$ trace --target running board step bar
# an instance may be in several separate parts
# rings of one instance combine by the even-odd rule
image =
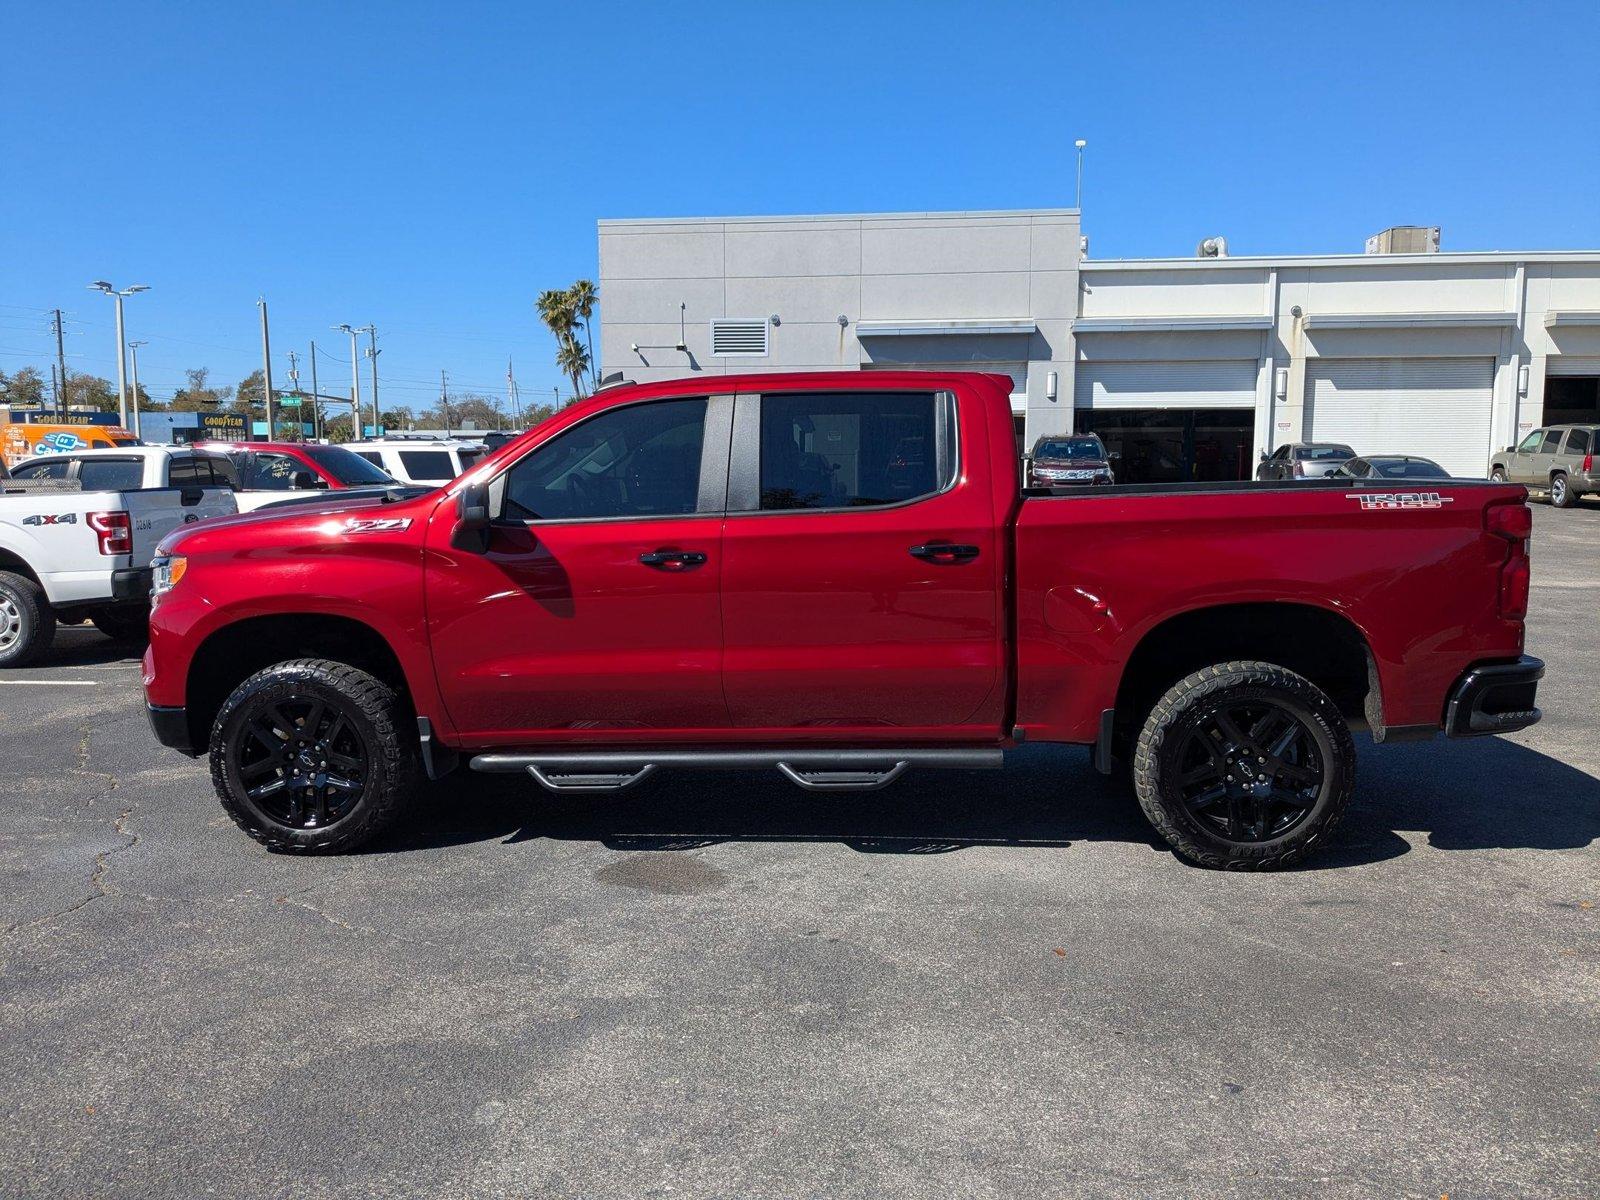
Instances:
[[[602,751],[575,753],[486,753],[471,758],[472,770],[496,773],[527,773],[550,792],[562,794],[618,792],[634,785],[660,768],[704,770],[775,768],[797,786],[813,791],[862,791],[883,788],[912,766],[955,769],[997,769],[1003,765],[1003,753],[999,748],[919,749],[896,750],[874,749],[853,750],[799,749],[769,750],[718,750]]]

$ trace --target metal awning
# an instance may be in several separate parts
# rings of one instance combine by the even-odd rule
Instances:
[[[1306,329],[1431,328],[1511,327],[1517,324],[1517,314],[1509,311],[1462,311],[1457,312],[1361,313],[1315,313],[1305,315],[1304,324]]]
[[[1037,332],[1037,323],[1031,318],[991,318],[987,319],[925,320],[863,320],[856,322],[855,330],[857,337],[883,337],[989,335],[1030,335]]]
[[[1545,328],[1600,327],[1600,311],[1586,310],[1552,310],[1547,312],[1544,321]]]
[[[1080,317],[1073,321],[1073,334],[1112,333],[1226,332],[1267,330],[1272,327],[1272,317],[1265,315],[1241,315],[1178,316],[1126,316]]]

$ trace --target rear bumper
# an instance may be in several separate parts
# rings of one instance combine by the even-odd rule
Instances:
[[[1444,728],[1446,735],[1452,737],[1486,736],[1523,729],[1539,721],[1542,714],[1535,704],[1537,686],[1544,673],[1544,662],[1524,655],[1516,662],[1477,665],[1468,670],[1450,692],[1445,711]]]
[[[192,744],[186,710],[183,706],[172,707],[147,704],[147,715],[156,738],[163,745],[177,750],[191,757],[197,757],[201,751]]]
[[[123,601],[148,600],[152,581],[152,569],[147,566],[140,568],[121,569],[113,571],[111,580],[112,600]]]

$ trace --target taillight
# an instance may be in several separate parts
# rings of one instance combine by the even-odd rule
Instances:
[[[1588,474],[1593,471],[1593,454],[1589,453],[1585,455],[1582,464],[1582,469],[1583,473]]]
[[[86,522],[97,534],[100,554],[113,555],[131,554],[133,547],[130,515],[125,511],[91,512],[86,515]]]
[[[1294,462],[1292,469],[1292,475],[1296,478],[1301,478],[1305,477],[1305,470],[1303,465],[1299,462]]]
[[[1528,554],[1528,543],[1532,530],[1532,512],[1525,503],[1492,505],[1484,512],[1487,532],[1510,542],[1510,547],[1500,575],[1499,600],[1499,613],[1502,618],[1517,620],[1525,618],[1528,609],[1531,581],[1531,569]]]

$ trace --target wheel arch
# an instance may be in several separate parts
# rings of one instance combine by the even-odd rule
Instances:
[[[43,589],[43,582],[39,575],[27,561],[18,554],[4,547],[0,547],[0,570],[14,573],[29,579]]]
[[[190,661],[185,686],[185,705],[192,746],[205,747],[214,719],[229,694],[249,676],[277,662],[300,658],[321,658],[358,667],[393,687],[408,704],[412,704],[410,688],[400,658],[388,640],[374,627],[353,617],[333,614],[296,612],[253,616],[226,624],[208,634]]]
[[[1347,614],[1314,604],[1297,601],[1254,601],[1195,607],[1168,617],[1144,632],[1123,668],[1116,693],[1115,722],[1119,734],[1131,734],[1167,688],[1194,671],[1219,662],[1242,660],[1269,662],[1298,673],[1326,692],[1348,718],[1362,718],[1377,732],[1383,728],[1381,693],[1377,664],[1367,634]]]

